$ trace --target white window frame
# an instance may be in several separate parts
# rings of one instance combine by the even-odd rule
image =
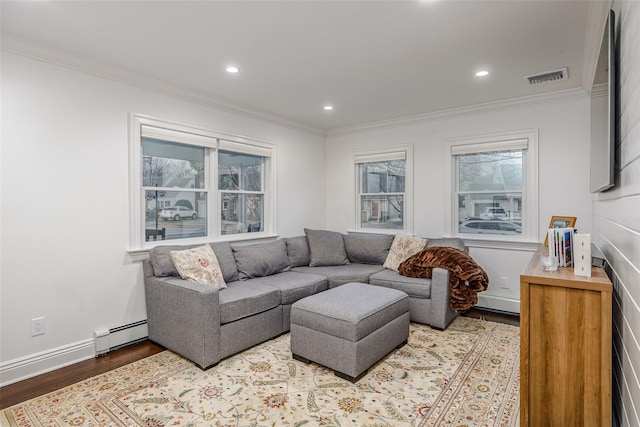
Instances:
[[[351,165],[352,169],[352,179],[353,203],[350,228],[353,232],[384,234],[413,233],[413,195],[414,191],[413,180],[413,145],[402,145],[381,149],[353,152]],[[367,228],[361,227],[361,222],[360,218],[361,212],[360,184],[359,169],[358,165],[362,163],[400,159],[402,155],[405,160],[405,179],[404,200],[403,223],[403,229],[389,229]]]
[[[539,224],[538,165],[538,129],[527,130],[451,139],[447,140],[443,151],[444,179],[444,199],[443,204],[444,226],[443,235],[463,238],[468,246],[506,248],[510,249],[517,248],[529,250],[538,245]],[[516,146],[516,142],[527,144],[523,159],[523,179],[522,200],[523,204],[522,221],[522,234],[518,236],[494,235],[479,235],[463,233],[459,233],[456,205],[456,190],[457,186],[456,159],[457,154],[477,153],[505,149]]]
[[[129,252],[134,260],[142,259],[147,250],[155,246],[170,244],[195,244],[216,241],[231,241],[252,240],[276,236],[275,183],[275,146],[269,143],[238,135],[212,131],[162,120],[139,114],[131,113],[130,118],[129,159],[129,196],[130,208],[129,231]],[[141,137],[153,135],[160,138],[208,148],[205,158],[205,190],[208,194],[207,201],[207,235],[202,237],[160,241],[145,241],[144,233],[145,227],[144,192],[142,184],[142,150]],[[263,157],[264,231],[258,232],[220,235],[220,219],[218,180],[218,151],[221,149],[259,155]]]

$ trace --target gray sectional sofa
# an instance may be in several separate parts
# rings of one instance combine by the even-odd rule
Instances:
[[[300,299],[349,282],[359,282],[401,290],[409,296],[410,321],[426,324],[443,330],[458,314],[449,309],[449,271],[435,268],[431,279],[410,278],[383,267],[384,262],[393,241],[393,236],[383,235],[342,234],[323,230],[305,230],[306,235],[279,239],[265,243],[249,245],[233,245],[221,242],[211,244],[228,288],[222,289],[181,279],[173,263],[170,252],[195,247],[191,246],[158,246],[150,250],[150,258],[143,263],[149,339],[189,359],[202,368],[207,368],[218,363],[221,359],[289,331],[291,305]],[[428,239],[427,246],[450,246],[467,251],[462,239],[449,238],[445,239]]]

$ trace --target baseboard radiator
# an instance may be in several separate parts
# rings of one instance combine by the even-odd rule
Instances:
[[[96,357],[102,356],[111,351],[139,342],[144,341],[148,336],[147,320],[144,320],[109,329],[99,329],[94,332],[95,348]]]

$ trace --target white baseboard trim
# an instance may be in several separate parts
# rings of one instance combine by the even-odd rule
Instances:
[[[489,295],[484,295],[480,294],[478,297],[478,302],[477,306],[481,308],[486,308],[503,311],[514,313],[520,313],[520,300]]]
[[[5,362],[0,363],[0,387],[4,386],[45,373],[76,363],[96,357],[95,356],[95,347],[93,339],[87,339],[56,348]]]

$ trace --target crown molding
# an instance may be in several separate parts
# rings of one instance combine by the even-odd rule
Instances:
[[[539,105],[552,104],[567,102],[588,98],[588,95],[584,89],[580,88],[574,88],[548,93],[486,103],[439,111],[430,113],[426,113],[367,123],[357,125],[334,128],[327,131],[327,137],[332,137],[372,130],[376,129],[397,127],[403,125],[438,120],[459,118],[466,116],[523,108]]]
[[[188,88],[180,85],[120,67],[115,67],[92,59],[38,43],[4,32],[1,35],[1,49],[4,51],[94,76],[146,90],[229,113],[272,124],[325,137],[327,132],[323,129],[291,120],[262,111],[232,103]]]
[[[429,113],[425,113],[329,129],[324,129],[293,121],[273,114],[242,106],[201,93],[177,84],[158,79],[127,69],[116,67],[65,51],[54,48],[3,32],[1,36],[1,49],[4,51],[80,72],[164,95],[225,112],[324,137],[331,137],[361,132],[375,129],[390,128],[413,123],[454,118],[539,105],[567,102],[589,96],[583,88],[562,90],[546,94],[529,96],[462,107]],[[597,7],[604,14],[611,0],[601,3],[597,1]],[[590,12],[590,15],[598,16],[598,12]]]

